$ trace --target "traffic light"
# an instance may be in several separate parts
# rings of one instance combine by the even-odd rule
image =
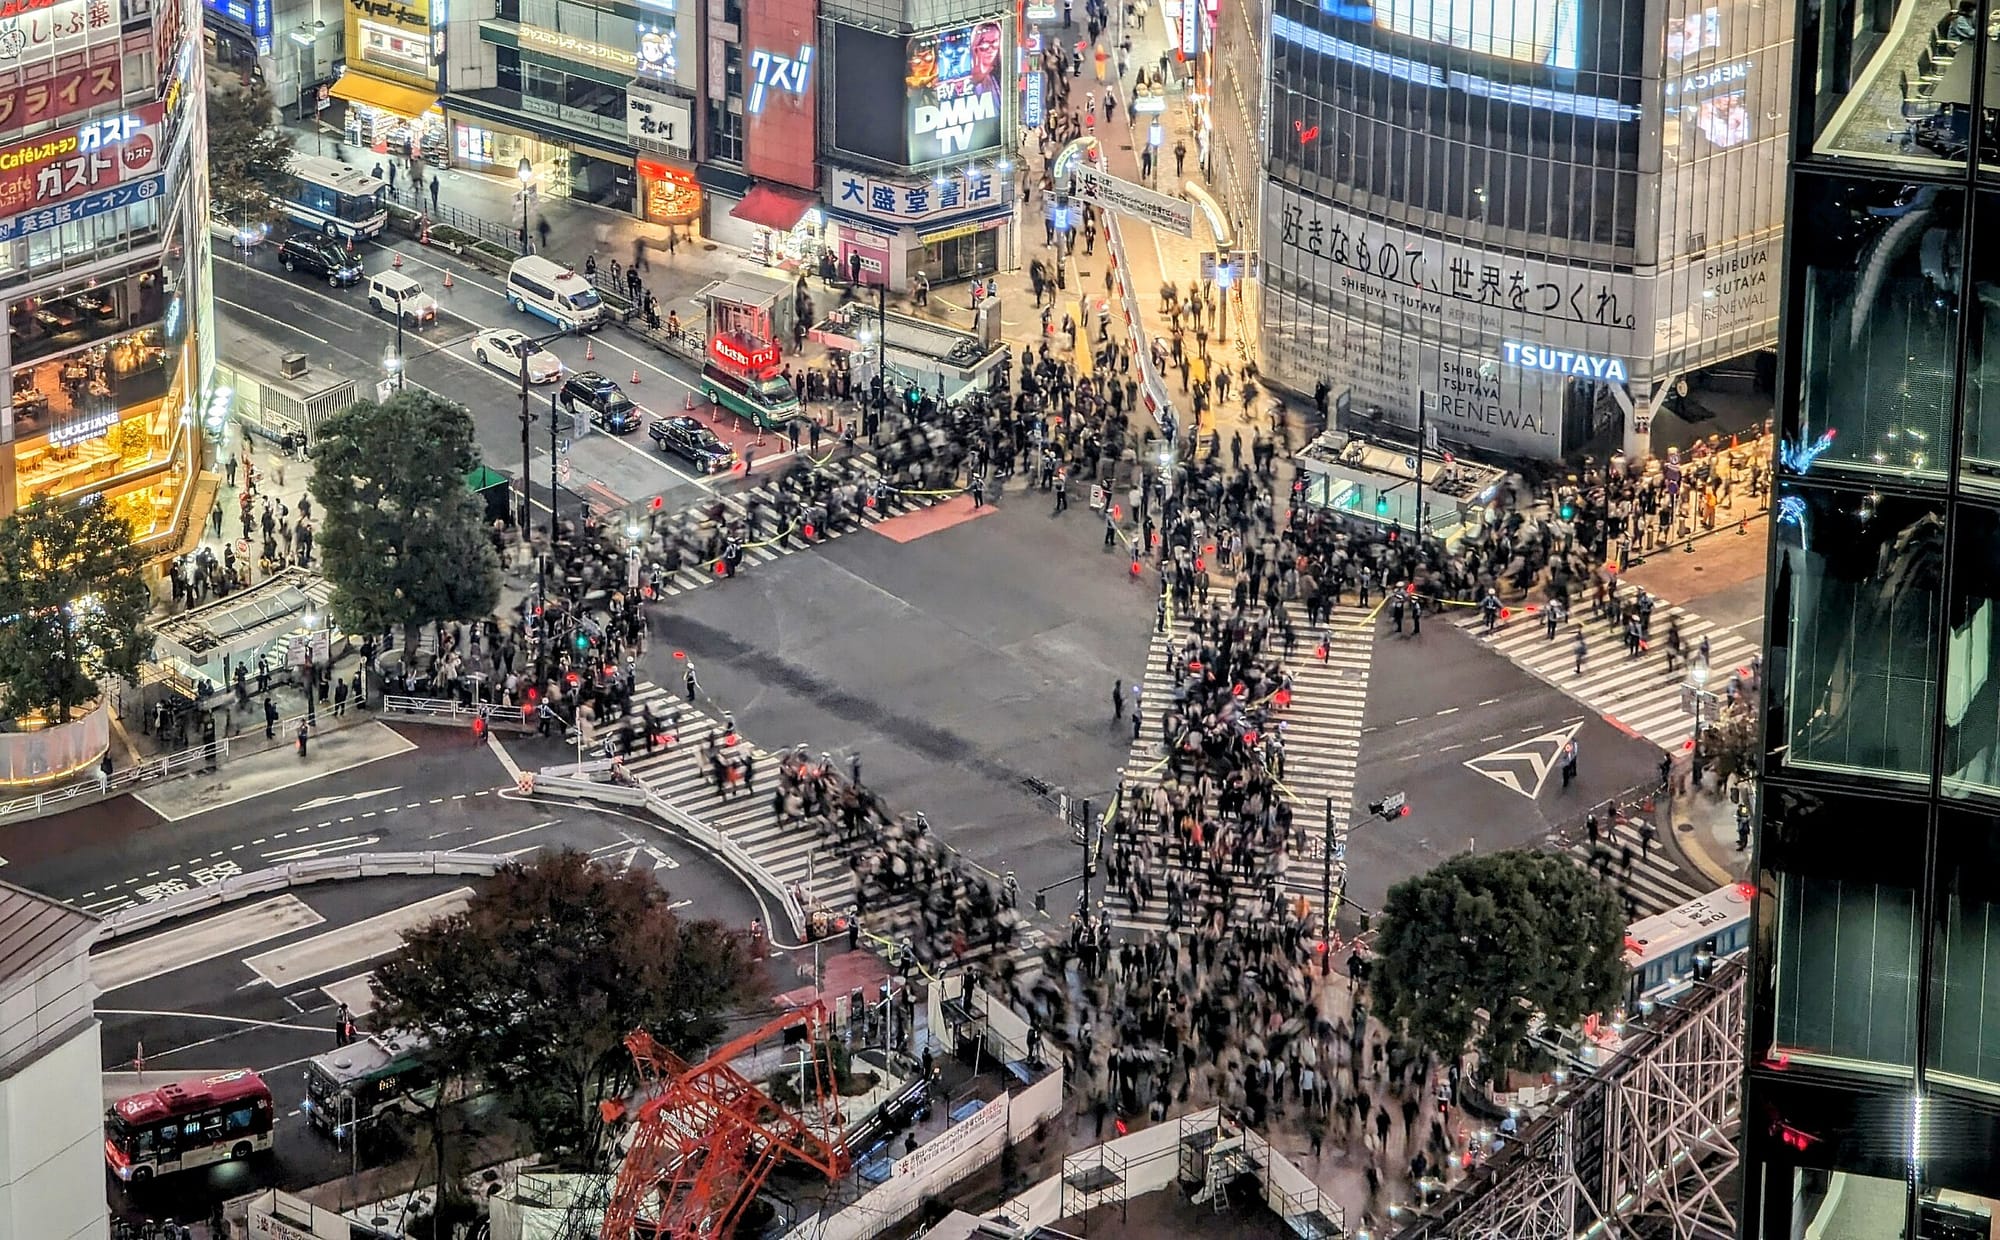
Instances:
[[[1573,520],[1576,512],[1574,501],[1566,496],[1562,501],[1559,508],[1559,514],[1562,520],[1567,521]]]
[[[1386,516],[1390,512],[1390,507],[1386,492],[1378,490],[1375,502],[1375,512],[1377,516]]]
[[[576,649],[580,654],[588,651],[590,647],[590,639],[587,633],[579,631],[574,638],[574,644]]]

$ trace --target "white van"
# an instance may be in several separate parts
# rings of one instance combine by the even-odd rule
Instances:
[[[436,301],[416,279],[394,270],[385,270],[370,277],[368,300],[372,311],[401,319],[413,328],[437,321],[439,308]]]
[[[604,325],[606,317],[605,307],[592,284],[573,270],[540,256],[531,255],[519,259],[512,264],[507,279],[507,299],[516,310],[529,312],[549,321],[564,330],[596,330]]]

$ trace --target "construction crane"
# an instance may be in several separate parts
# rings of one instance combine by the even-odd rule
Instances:
[[[627,1036],[624,1043],[632,1055],[646,1100],[636,1114],[633,1138],[604,1215],[601,1240],[631,1240],[643,1214],[660,1240],[718,1240],[729,1236],[773,1169],[786,1157],[795,1158],[835,1181],[849,1169],[850,1161],[830,1055],[820,1050],[828,1019],[823,1005],[816,1004],[786,1015],[723,1046],[692,1068],[640,1029]],[[780,1035],[806,1044],[799,1099],[813,1104],[811,1123],[781,1106],[730,1065],[734,1059]],[[612,1101],[604,1105],[607,1122],[624,1117],[625,1106]]]

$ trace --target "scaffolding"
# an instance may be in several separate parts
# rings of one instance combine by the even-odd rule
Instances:
[[[1615,1240],[1732,1240],[1737,1231],[1729,1184],[1738,1169],[1745,1025],[1744,969],[1741,960],[1727,962],[1678,1001],[1625,1030],[1626,1046],[1618,1058],[1581,1082],[1522,1133],[1520,1139],[1395,1234],[1398,1240],[1568,1240],[1585,1235]]]

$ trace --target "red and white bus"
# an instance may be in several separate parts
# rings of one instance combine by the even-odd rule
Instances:
[[[273,1148],[273,1106],[270,1092],[256,1071],[243,1069],[207,1077],[183,1080],[121,1099],[107,1110],[105,1151],[109,1168],[121,1180],[138,1183],[162,1175],[224,1161],[248,1159],[252,1154]]]

